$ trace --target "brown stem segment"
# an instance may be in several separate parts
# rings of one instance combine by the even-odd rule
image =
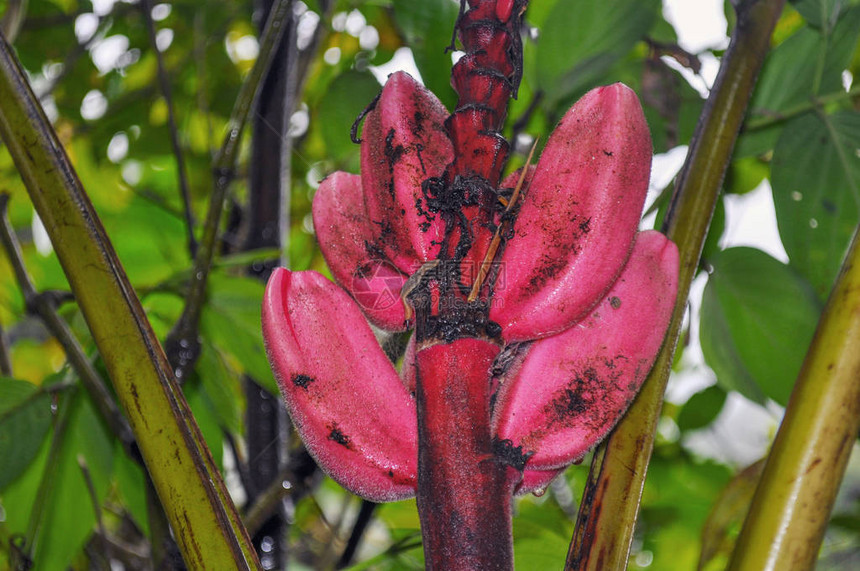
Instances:
[[[516,466],[516,451],[493,439],[490,429],[490,395],[489,370],[500,349],[496,344],[481,339],[465,338],[446,344],[436,344],[419,351],[417,355],[417,393],[419,446],[417,503],[421,524],[427,569],[461,570],[482,569],[513,569],[511,509],[513,489],[522,476],[521,466]]]

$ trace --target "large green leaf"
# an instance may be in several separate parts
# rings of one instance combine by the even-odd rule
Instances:
[[[792,2],[793,7],[798,11],[811,26],[818,28],[830,29],[835,23],[840,13],[845,8],[845,4],[844,0],[800,0]]]
[[[3,510],[4,520],[0,525],[0,534],[20,534],[24,536],[34,512],[34,506],[39,490],[39,484],[44,473],[51,443],[51,438],[45,438],[38,449],[35,459],[29,464],[21,475],[0,492],[0,502]]]
[[[764,161],[757,157],[744,157],[732,161],[727,169],[723,185],[724,191],[728,194],[744,194],[753,190],[770,174],[770,168],[766,161]]]
[[[795,112],[799,106],[811,104],[813,97],[843,92],[842,73],[848,66],[855,51],[860,33],[860,7],[855,7],[842,15],[829,34],[809,27],[804,27],[787,39],[769,54],[757,85],[748,116],[752,122],[777,118],[787,112]],[[763,153],[773,148],[780,131],[780,124],[747,133],[739,139],[736,157]]]
[[[350,70],[337,77],[323,96],[319,104],[318,121],[330,157],[336,160],[352,152],[357,152],[359,147],[350,140],[350,129],[360,112],[368,106],[379,93],[381,86],[371,73]]]
[[[857,40],[860,35],[860,7],[851,10],[842,15],[830,34],[810,28],[803,28],[776,48],[768,57],[751,104],[751,115],[770,116],[800,103],[807,103],[811,96],[837,92],[842,90],[842,71],[846,69],[857,46]]]
[[[721,195],[721,197],[717,200],[701,255],[701,263],[706,263],[720,251],[719,243],[726,229],[726,216],[725,195]]]
[[[43,516],[36,544],[35,558],[41,569],[65,570],[74,554],[78,553],[84,543],[92,532],[96,519],[94,501],[100,505],[108,489],[113,461],[113,438],[106,426],[100,421],[99,416],[86,394],[80,390],[69,404],[72,408],[67,431],[64,436],[54,474],[54,484],[46,501],[46,512]],[[82,465],[86,465],[93,486],[94,498],[83,476]]]
[[[699,562],[699,569],[725,569],[739,530],[742,525],[763,469],[765,460],[759,460],[736,474],[720,493],[702,529],[702,546]]]
[[[457,97],[450,85],[451,57],[446,48],[450,46],[454,26],[459,9],[459,3],[452,0],[423,0],[419,3],[412,0],[394,0],[393,5],[396,24],[403,34],[412,51],[415,61],[424,83],[449,109],[453,109]]]
[[[572,522],[558,506],[556,502],[546,502],[539,505],[529,501],[523,501],[518,504],[519,512],[514,523],[514,543],[515,569],[546,569],[557,568],[566,557],[573,528]]]
[[[204,340],[201,347],[201,353],[195,368],[195,377],[199,378],[201,398],[205,401],[217,420],[218,425],[234,434],[239,434],[243,431],[242,418],[245,399],[239,381],[241,375],[230,369],[224,361],[223,355],[210,343]]]
[[[660,570],[693,570],[699,554],[702,526],[714,501],[731,475],[731,471],[725,466],[709,461],[697,461],[684,453],[669,457],[666,450],[663,455],[658,451],[651,460],[642,500],[641,515],[637,523],[637,529],[641,535],[640,547],[634,548],[631,558],[636,561],[640,552],[644,560],[650,562],[649,569]],[[643,567],[631,564],[630,570]]]
[[[230,277],[215,272],[210,278],[208,303],[204,306],[201,318],[201,333],[223,356],[232,356],[236,365],[275,395],[280,394],[269,366],[262,339],[261,308],[264,285],[255,279],[242,277]]]
[[[847,111],[834,114],[811,114],[798,118],[787,125],[774,150],[772,169],[772,182],[776,214],[781,238],[792,265],[811,282],[822,300],[826,297],[839,270],[846,249],[860,217],[860,112]]]
[[[38,570],[65,570],[93,531],[96,520],[94,502],[100,505],[108,490],[113,463],[113,438],[100,419],[87,394],[79,389],[60,401],[59,415],[68,419],[61,433],[56,433],[49,445],[57,446],[55,454],[48,454],[49,444],[47,439],[40,448],[36,460],[28,466],[23,476],[12,483],[3,493],[2,501],[6,516],[5,524],[9,533],[25,533],[30,523],[35,502],[40,501],[42,507],[33,547],[33,558]],[[84,478],[82,465],[86,466],[95,494],[94,498]],[[47,487],[39,487],[46,480],[50,482]],[[37,498],[39,492],[45,492],[45,497]]]
[[[700,337],[706,361],[716,374],[720,385],[728,390],[734,390],[759,403],[769,398],[784,405],[787,401],[819,317],[821,306],[808,282],[789,267],[756,249],[743,247],[725,250],[711,260],[713,271],[704,292],[701,312]]]
[[[216,465],[221,469],[223,458],[223,431],[218,419],[204,394],[202,386],[197,383],[188,383],[183,389],[186,399],[214,460]]]
[[[147,485],[145,477],[144,468],[125,454],[118,452],[115,456],[114,479],[116,490],[120,497],[124,506],[144,535],[149,537],[149,517],[147,509]]]
[[[603,2],[594,2],[587,0],[558,0],[544,21],[537,23],[540,29],[536,58],[537,81],[540,88],[545,92],[549,106],[578,94],[594,84],[616,61],[624,55],[651,29],[661,5],[658,0],[607,0]]]
[[[35,458],[51,424],[51,396],[29,382],[4,377],[0,377],[0,459],[0,491],[2,491],[24,471]]]

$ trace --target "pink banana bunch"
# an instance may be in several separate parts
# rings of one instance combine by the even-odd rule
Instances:
[[[504,490],[524,492],[540,489],[569,464],[576,462],[608,433],[630,404],[653,363],[672,312],[677,285],[678,260],[676,246],[657,231],[636,232],[650,174],[651,144],[645,120],[634,92],[620,84],[594,89],[572,107],[549,138],[538,164],[526,174],[522,203],[493,267],[497,276],[489,303],[489,326],[463,335],[452,333],[450,342],[411,343],[399,373],[384,354],[365,318],[383,330],[402,331],[412,324],[400,296],[444,251],[448,234],[445,217],[434,213],[425,181],[441,176],[455,155],[444,124],[448,114],[436,97],[403,72],[391,76],[366,119],[361,146],[362,176],[338,172],[323,180],[313,202],[313,219],[322,251],[340,288],[316,272],[275,271],[268,285],[263,306],[263,326],[268,354],[292,418],[309,451],[328,474],[351,492],[374,501],[391,501],[415,495],[419,479],[419,426],[415,397],[431,407],[453,390],[470,402],[484,402],[483,410],[465,411],[466,423],[454,416],[421,428],[450,436],[476,422],[488,425],[488,455],[476,461],[505,464]],[[488,244],[503,217],[498,211],[486,224],[471,224],[472,243]],[[448,451],[443,438],[428,436],[446,452],[466,453],[460,444]],[[519,171],[501,183],[502,189],[515,187]],[[466,286],[474,276],[460,276]]]
[[[634,93],[620,83],[588,92],[564,117],[547,142],[539,162],[500,180],[509,145],[500,133],[508,100],[519,84],[522,56],[519,31],[526,0],[462,0],[456,27],[465,54],[452,69],[452,84],[460,97],[453,113],[405,73],[393,74],[366,114],[361,145],[361,176],[337,172],[322,181],[313,202],[314,223],[322,251],[340,288],[317,273],[276,270],[267,287],[263,308],[263,328],[268,354],[293,420],[309,451],[330,476],[361,497],[378,502],[416,496],[428,569],[507,569],[512,566],[511,495],[540,489],[600,441],[624,413],[653,364],[672,312],[677,287],[678,257],[674,244],[655,231],[636,232],[650,176],[651,142],[643,114]],[[415,327],[399,372],[385,356],[365,318],[383,330],[400,331]]]

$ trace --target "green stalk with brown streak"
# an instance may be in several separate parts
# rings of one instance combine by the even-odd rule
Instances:
[[[197,569],[216,568],[257,569],[260,565],[226,488],[137,297],[66,154],[44,114],[8,44],[0,36],[0,135],[9,149],[37,211],[45,225],[74,294],[104,360],[114,387],[131,425],[188,567]]]
[[[729,570],[748,570],[813,569],[835,499],[854,443],[860,430],[860,340],[860,234],[856,234],[825,309],[799,375],[730,562]]]
[[[719,73],[696,129],[684,167],[678,177],[672,201],[662,229],[678,246],[680,257],[679,288],[676,305],[666,340],[654,366],[638,397],[614,432],[595,452],[565,569],[625,569],[664,395],[692,280],[696,273],[703,245],[722,183],[753,88],[770,43],[771,34],[784,5],[784,0],[748,0],[733,2],[737,15],[737,23]]]

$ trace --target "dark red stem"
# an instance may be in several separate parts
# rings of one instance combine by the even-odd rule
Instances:
[[[500,328],[488,319],[489,298],[467,301],[475,276],[486,254],[501,210],[497,191],[510,146],[501,133],[508,101],[518,86],[521,70],[520,20],[527,0],[470,0],[468,11],[464,0],[456,29],[465,54],[452,69],[452,83],[459,96],[457,107],[445,123],[456,156],[441,178],[428,179],[422,187],[446,222],[446,234],[438,259],[454,261],[417,285],[412,300],[416,313],[417,366],[418,466],[417,502],[428,570],[513,569],[511,505],[514,488],[521,479],[524,462],[520,450],[494,439],[490,425],[491,367],[501,348],[489,339],[499,338]]]
[[[525,0],[469,0],[470,9],[461,13],[457,23],[458,36],[465,54],[452,69],[452,84],[459,97],[457,106],[446,124],[455,150],[455,159],[446,172],[449,182],[457,175],[468,177],[477,175],[486,180],[491,188],[497,188],[510,146],[500,132],[505,120],[508,101],[518,86],[522,67],[522,51],[520,37],[521,14],[525,7]]]
[[[445,125],[454,150],[454,160],[448,165],[442,177],[425,181],[424,192],[440,206],[438,210],[448,226],[439,259],[458,261],[458,268],[447,284],[442,286],[442,298],[463,301],[470,290],[487,250],[500,210],[498,191],[502,171],[508,158],[509,144],[500,132],[505,120],[508,101],[518,87],[522,71],[521,19],[527,0],[470,0],[466,11],[467,0],[461,0],[461,12],[454,28],[465,53],[452,69],[452,84],[459,97],[456,108],[446,121]]]
[[[499,452],[505,443],[494,442],[490,428],[490,395],[489,370],[500,349],[496,344],[477,338],[465,338],[450,343],[430,346],[417,353],[417,390],[419,453],[417,503],[421,524],[427,570],[504,570],[513,568],[511,509],[513,490],[523,474],[508,462],[511,458]]]

